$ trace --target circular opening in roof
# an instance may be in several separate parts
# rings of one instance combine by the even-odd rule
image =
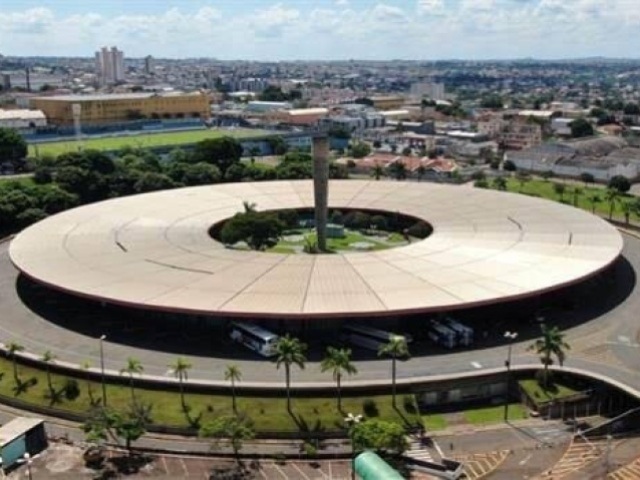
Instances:
[[[255,205],[245,204],[245,211],[237,214],[233,217],[214,224],[209,231],[211,237],[232,249],[261,251],[274,253],[303,254],[375,251],[403,246],[426,238],[433,232],[433,227],[423,220],[397,212],[364,209],[336,208],[329,209],[327,229],[327,252],[320,252],[317,247],[314,214],[313,208],[261,211],[256,211]]]

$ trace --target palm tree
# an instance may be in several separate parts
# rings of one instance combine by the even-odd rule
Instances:
[[[245,213],[256,212],[257,203],[251,202],[245,200],[244,202],[243,200],[243,206]]]
[[[236,394],[236,390],[235,385],[236,381],[240,381],[242,376],[240,368],[237,365],[231,364],[227,366],[224,375],[225,380],[229,380],[231,384],[232,398],[232,406],[234,413],[237,413]]]
[[[420,182],[426,173],[427,171],[426,167],[424,165],[420,164],[417,168],[416,170],[416,174],[419,182]]]
[[[134,378],[134,374],[142,374],[144,369],[141,363],[138,359],[132,357],[128,357],[126,366],[120,370],[120,374],[128,374],[130,379],[130,384],[132,400],[135,403]]]
[[[559,197],[560,202],[564,201],[563,200],[563,197],[566,190],[566,185],[562,183],[554,183],[553,186],[554,191]]]
[[[351,350],[346,348],[340,349],[329,346],[327,349],[327,354],[321,363],[321,371],[323,372],[331,370],[332,374],[337,386],[337,402],[338,410],[342,412],[341,397],[341,381],[343,372],[349,375],[356,374],[358,369],[351,363]]]
[[[290,369],[293,364],[297,365],[300,369],[304,369],[306,360],[305,352],[308,346],[296,338],[287,335],[280,338],[277,343],[275,348],[277,357],[276,360],[276,365],[278,370],[283,363],[285,367],[285,374],[287,398],[287,410],[291,412],[290,393]]]
[[[90,401],[90,402],[93,406],[93,392],[92,388],[91,377],[89,371],[91,368],[91,364],[88,360],[82,363],[82,368],[86,373],[87,371],[86,384],[88,397]]]
[[[576,187],[573,188],[573,206],[577,206],[579,196],[582,195],[583,191],[581,188],[576,186]]]
[[[181,404],[184,411],[186,409],[186,405],[184,397],[184,380],[188,380],[188,370],[192,368],[192,364],[187,361],[182,357],[178,357],[174,363],[170,365],[171,370],[176,378],[179,380],[180,395],[181,399]]]
[[[592,214],[595,214],[596,204],[600,203],[602,201],[601,200],[600,196],[596,194],[591,194],[588,198],[589,203],[590,201]]]
[[[616,205],[620,200],[620,194],[618,190],[611,188],[607,188],[605,195],[605,199],[609,204],[609,220],[613,219],[612,218],[614,209]]]
[[[566,351],[571,348],[564,340],[565,334],[561,332],[558,326],[548,327],[544,324],[541,324],[542,337],[536,340],[528,349],[537,353],[540,357],[541,362],[544,367],[544,387],[547,388],[548,372],[548,368],[553,362],[552,356],[555,356],[561,367],[566,357]]]
[[[17,384],[19,382],[16,353],[24,350],[24,346],[16,342],[11,342],[5,347],[8,353],[12,360],[13,366],[14,378]]]
[[[55,362],[56,357],[49,349],[41,356],[41,361],[45,364],[47,379],[48,388],[51,393],[51,398],[53,398],[54,390],[51,378],[50,365]]]
[[[380,180],[381,177],[385,176],[385,171],[383,166],[378,163],[376,163],[373,167],[371,172],[371,176],[373,176],[376,180]]]
[[[633,207],[630,202],[620,202],[621,211],[624,216],[625,220],[625,225],[629,226],[629,220],[630,216],[633,212]]]
[[[389,340],[389,342],[381,346],[378,352],[378,356],[389,356],[392,360],[392,405],[396,408],[396,361],[398,357],[403,358],[408,356],[409,352],[405,337],[397,335],[393,335]]]

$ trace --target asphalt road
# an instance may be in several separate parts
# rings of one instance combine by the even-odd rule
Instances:
[[[283,372],[276,369],[274,363],[259,357],[215,333],[208,336],[190,332],[186,329],[150,333],[139,328],[134,320],[118,317],[114,319],[97,307],[83,308],[79,318],[74,320],[77,312],[65,302],[48,301],[40,289],[20,280],[8,257],[8,244],[0,244],[0,342],[16,341],[25,346],[26,351],[37,356],[50,349],[60,361],[80,365],[88,360],[94,367],[100,364],[98,336],[108,330],[108,337],[104,343],[105,365],[107,370],[117,373],[123,366],[127,357],[136,357],[143,364],[147,375],[170,377],[169,366],[180,354],[194,364],[189,379],[224,383],[224,368],[230,363],[236,363],[242,370],[244,383],[268,383],[283,384]],[[640,309],[640,292],[636,279],[636,272],[640,271],[640,240],[626,235],[622,260],[615,265],[612,278],[616,281],[599,278],[573,289],[567,306],[560,304],[544,311],[548,323],[559,324],[567,333],[567,340],[572,347],[565,365],[603,374],[640,390],[640,373],[635,371],[640,359],[637,313]],[[444,352],[424,341],[412,346],[412,359],[398,364],[398,381],[441,375],[456,374],[503,367],[507,352],[507,346],[502,336],[504,330],[515,330],[521,334],[513,346],[512,365],[537,364],[538,359],[526,349],[538,334],[538,326],[532,320],[536,314],[531,303],[524,303],[496,313],[496,317],[481,319],[488,336],[479,335],[479,345],[469,350]],[[358,375],[342,383],[376,381],[390,378],[390,362],[362,352],[355,352]],[[331,375],[320,371],[322,344],[312,345],[311,358],[304,371],[292,369],[292,383],[320,383],[333,386]]]

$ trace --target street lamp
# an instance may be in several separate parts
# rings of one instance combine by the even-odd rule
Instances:
[[[506,331],[504,334],[504,338],[509,342],[508,349],[507,360],[505,361],[506,373],[506,389],[504,411],[504,422],[508,421],[509,396],[510,384],[511,361],[512,349],[513,342],[517,339],[519,333],[515,332]]]
[[[28,475],[29,480],[32,480],[32,476],[31,467],[32,460],[30,454],[27,452],[25,452],[23,456],[24,460],[25,464],[26,463]]]
[[[355,455],[354,434],[355,426],[362,421],[363,416],[359,414],[354,416],[352,413],[348,413],[347,417],[344,418],[345,423],[349,424],[349,434],[351,442],[352,449],[352,453],[351,472],[351,476],[352,480],[355,480]]]
[[[100,357],[101,372],[102,392],[102,400],[103,408],[107,406],[106,388],[105,377],[104,353],[103,343],[107,336],[103,334],[99,337]]]

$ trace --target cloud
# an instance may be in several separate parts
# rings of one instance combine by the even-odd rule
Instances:
[[[74,55],[89,56],[102,45],[118,45],[128,57],[146,55],[180,57],[214,56],[220,58],[277,59],[334,58],[484,58],[541,56],[566,57],[603,55],[636,56],[640,42],[636,32],[640,22],[640,0],[474,0],[379,0],[372,2],[334,0],[315,7],[315,2],[272,3],[262,8],[222,12],[214,7],[187,8],[188,2],[180,2],[181,7],[143,14],[122,13],[109,17],[96,11],[61,15],[53,8],[30,8],[9,12],[4,9],[0,12],[0,48],[5,55]]]

